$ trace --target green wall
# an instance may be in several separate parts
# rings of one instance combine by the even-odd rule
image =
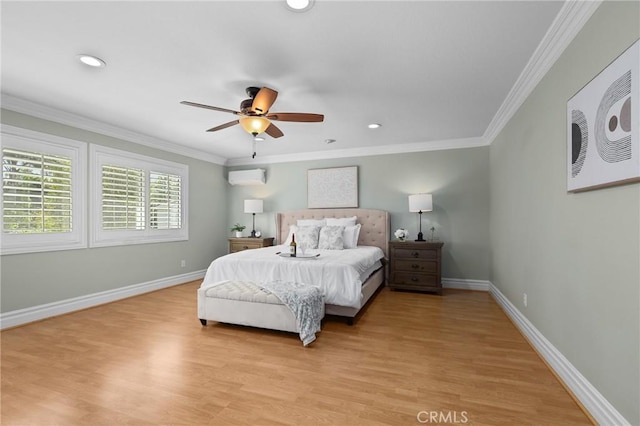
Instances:
[[[189,165],[189,241],[134,245],[0,256],[1,282],[1,313],[146,282],[205,269],[214,258],[226,253],[227,224],[225,198],[228,186],[222,166],[154,149],[6,110],[2,110],[2,123],[14,126],[77,140],[106,146]],[[186,259],[186,267],[182,268],[179,262]]]
[[[390,210],[392,230],[405,226],[415,239],[418,229],[418,214],[408,212],[408,194],[430,191],[434,196],[434,211],[423,214],[423,231],[428,237],[431,225],[436,226],[436,236],[445,241],[443,277],[476,280],[489,280],[489,147],[314,161],[279,163],[261,167],[267,169],[267,185],[234,188],[227,183],[227,170],[222,166],[174,154],[7,110],[2,110],[2,122],[9,125],[187,164],[190,168],[189,221],[190,241],[58,251],[0,256],[2,302],[0,306],[1,312],[7,312],[205,269],[213,259],[226,253],[230,226],[238,221],[248,226],[246,233],[251,229],[251,215],[243,214],[243,200],[249,198],[265,199],[265,213],[256,216],[256,227],[267,236],[275,236],[275,211],[307,208],[306,175],[308,169],[357,165],[359,174],[359,207]],[[179,267],[182,259],[187,260],[187,268]]]
[[[271,164],[230,168],[234,170],[261,168],[266,170],[266,185],[231,187],[228,200],[228,230],[236,221],[246,225],[245,236],[251,231],[252,222],[251,215],[243,213],[243,199],[264,198],[264,214],[256,214],[256,229],[260,229],[265,236],[275,236],[275,212],[307,208],[307,169],[349,166],[358,166],[359,194],[359,207],[387,210],[391,213],[391,231],[403,227],[409,230],[411,239],[416,239],[418,231],[418,214],[408,212],[408,194],[427,192],[433,194],[434,212],[423,213],[422,226],[425,237],[430,235],[429,227],[435,226],[437,237],[446,242],[443,251],[443,277],[476,280],[488,280],[490,260],[489,251],[489,147],[475,148],[335,159]]]
[[[570,98],[639,37],[640,2],[604,2],[493,143],[490,149],[492,282],[535,326],[604,396],[632,424],[640,424],[640,185],[635,184],[574,194],[566,192],[566,102]],[[528,295],[528,307],[523,306],[523,292]]]

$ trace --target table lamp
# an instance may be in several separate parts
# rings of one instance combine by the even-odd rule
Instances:
[[[253,217],[253,228],[250,237],[252,238],[256,238],[255,223],[255,213],[263,213],[263,200],[255,199],[250,200],[244,200],[244,213],[252,213]]]
[[[412,195],[409,195],[409,208],[410,212],[419,212],[419,229],[418,238],[414,241],[420,242],[424,241],[423,234],[421,229],[421,225],[422,213],[426,211],[432,211],[433,209],[432,194],[416,194]]]

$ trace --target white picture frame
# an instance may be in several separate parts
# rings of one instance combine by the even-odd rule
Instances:
[[[308,208],[358,208],[358,166],[350,166],[348,167],[313,169],[308,170],[307,180]]]
[[[640,115],[638,111],[640,99],[640,40],[636,42],[619,56],[572,97],[567,103],[567,192],[576,192],[596,189],[640,181]]]

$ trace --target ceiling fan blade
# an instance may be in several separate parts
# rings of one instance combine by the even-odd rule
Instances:
[[[259,90],[254,99],[252,105],[251,110],[258,114],[266,114],[270,108],[277,98],[278,92],[266,87],[264,87]]]
[[[282,131],[276,126],[272,123],[269,126],[265,131],[268,135],[274,138],[278,138],[283,136],[284,135]]]
[[[229,122],[212,128],[207,130],[207,132],[211,132],[221,130],[230,127],[234,125],[239,124],[239,120],[235,120],[230,122]]]
[[[267,118],[271,120],[281,121],[298,122],[323,122],[324,118],[324,114],[300,113],[272,113],[267,115]]]
[[[240,114],[240,112],[224,108],[217,107],[186,101],[182,101],[179,103],[186,105],[191,106],[208,109],[222,112],[226,112],[238,115]]]

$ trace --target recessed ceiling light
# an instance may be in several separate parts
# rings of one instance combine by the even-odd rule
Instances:
[[[292,11],[297,12],[305,12],[312,8],[314,1],[315,0],[286,0],[286,4],[288,8]]]
[[[368,125],[368,128],[372,129],[376,129],[381,127],[381,124],[377,123],[372,123]]]
[[[334,143],[337,141],[334,139],[327,139],[326,138],[325,143],[330,144]]]
[[[97,57],[91,55],[85,54],[79,54],[81,55],[77,55],[78,59],[84,64],[88,66],[95,67],[105,67],[106,63],[101,59]]]

